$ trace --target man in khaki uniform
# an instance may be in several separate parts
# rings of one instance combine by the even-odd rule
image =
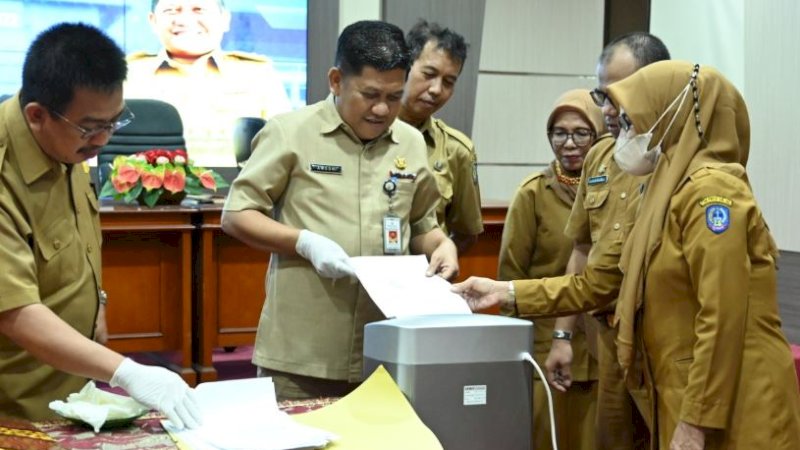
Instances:
[[[451,97],[467,56],[467,46],[462,36],[449,29],[421,20],[408,32],[406,39],[411,51],[412,64],[406,85],[399,118],[417,128],[423,133],[428,150],[429,165],[435,176],[441,197],[437,210],[437,221],[444,232],[450,235],[462,253],[475,243],[483,229],[477,171],[477,160],[473,143],[467,136],[433,116]]]
[[[588,90],[583,89],[567,91],[558,99],[548,119],[546,130],[555,156],[548,168],[525,179],[516,192],[509,206],[505,222],[499,258],[498,280],[530,279],[564,275],[574,242],[561,232],[566,224],[572,210],[585,157],[596,138],[605,128],[600,108],[594,104]],[[596,450],[595,427],[598,370],[596,358],[590,351],[590,345],[596,340],[594,327],[584,327],[584,317],[579,317],[579,325],[574,331],[566,332],[555,327],[556,318],[536,318],[534,322],[534,358],[543,367],[553,342],[563,340],[570,343],[573,351],[570,382],[554,391],[552,397],[558,445],[562,448]],[[544,385],[549,380],[542,380],[534,373],[533,396],[534,441],[536,449],[546,450],[552,448],[547,398]],[[501,314],[517,316],[517,311],[503,308]]]
[[[152,28],[164,47],[156,54],[136,53],[129,56],[129,75],[125,88],[127,98],[155,98],[173,104],[181,114],[189,156],[199,165],[218,167],[235,166],[234,133],[238,117],[268,117],[291,110],[291,104],[281,81],[270,60],[261,55],[235,51],[221,51],[222,35],[229,30],[231,17],[221,0],[153,0],[149,20]]]
[[[644,391],[628,392],[617,360],[616,331],[611,325],[615,307],[614,303],[622,276],[617,267],[624,240],[634,224],[642,184],[646,178],[629,175],[619,168],[613,158],[615,139],[603,139],[590,151],[585,162],[576,200],[565,232],[575,243],[567,270],[582,276],[515,282],[517,305],[521,314],[537,315],[568,312],[575,307],[570,300],[575,298],[582,310],[593,309],[598,306],[594,299],[603,299],[607,305],[593,312],[599,323],[598,336],[599,386],[598,391],[597,431],[598,449],[646,448],[649,437],[647,420],[649,399]],[[600,56],[598,67],[599,88],[592,92],[595,100],[603,109],[608,130],[615,138],[619,133],[618,112],[603,96],[608,85],[630,75],[643,66],[670,57],[667,49],[658,38],[646,33],[632,33],[620,37],[608,44]],[[569,377],[573,350],[567,340],[555,340],[546,364],[549,373],[566,381]],[[556,319],[556,329],[572,332],[575,321],[575,316]]]
[[[437,186],[428,168],[425,145],[420,133],[402,121],[396,121],[409,61],[401,29],[384,22],[364,21],[346,26],[338,40],[335,66],[328,72],[332,96],[320,102],[270,120],[254,140],[254,153],[232,187],[222,215],[223,230],[252,246],[272,253],[266,282],[267,301],[261,315],[253,358],[261,375],[272,376],[279,399],[346,395],[362,378],[362,349],[364,324],[384,318],[354,277],[348,256],[423,253],[430,258],[429,275],[454,276],[458,271],[456,247],[436,225]]]
[[[123,102],[122,85],[126,72],[125,56],[112,40],[93,27],[80,24],[59,24],[41,33],[31,45],[24,63],[21,93],[0,105],[0,263],[0,413],[38,421],[54,417],[47,404],[81,389],[89,377],[107,382],[122,387],[141,403],[164,411],[175,425],[195,426],[199,419],[191,390],[179,376],[162,368],[142,366],[94,342],[96,318],[104,327],[105,297],[101,289],[101,235],[98,206],[84,161],[97,155],[112,133],[134,119]]]

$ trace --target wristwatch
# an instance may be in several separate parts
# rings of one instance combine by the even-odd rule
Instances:
[[[572,333],[571,331],[561,330],[554,330],[552,335],[552,339],[557,339],[570,341],[572,337]]]
[[[98,292],[99,299],[99,303],[102,305],[107,305],[107,296],[106,292],[102,289],[99,289]]]

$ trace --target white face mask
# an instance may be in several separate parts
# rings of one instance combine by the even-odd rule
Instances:
[[[654,171],[661,153],[661,145],[673,124],[689,92],[690,84],[687,84],[674,100],[646,133],[636,135],[631,127],[620,135],[615,144],[614,159],[621,169],[633,175],[640,176],[648,174]],[[653,131],[661,120],[663,119],[677,102],[677,108],[660,142],[652,148],[649,147]],[[624,115],[624,110],[620,108],[620,115]]]

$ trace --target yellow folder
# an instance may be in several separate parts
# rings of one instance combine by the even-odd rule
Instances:
[[[340,439],[325,448],[339,450],[373,450],[377,448],[384,450],[442,450],[442,446],[434,434],[419,418],[408,401],[382,365],[372,375],[350,394],[330,405],[318,410],[292,416],[298,422],[330,431],[339,435]]]

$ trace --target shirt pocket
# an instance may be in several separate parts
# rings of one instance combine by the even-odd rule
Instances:
[[[607,208],[605,208],[609,193],[609,189],[602,189],[604,190],[589,191],[584,199],[583,204],[589,218],[592,244],[596,243],[600,236],[601,229],[607,216]]]
[[[80,264],[81,255],[75,253],[79,246],[75,242],[76,229],[70,223],[67,217],[59,217],[43,230],[37,241],[37,245],[41,258],[37,265],[37,271],[40,289],[45,297],[49,291],[66,285],[76,278],[77,269]]]

